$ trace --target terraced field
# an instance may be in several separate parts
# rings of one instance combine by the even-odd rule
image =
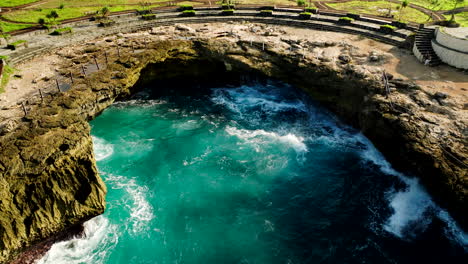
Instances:
[[[0,27],[5,32],[9,32],[37,25],[39,19],[43,18],[50,22],[45,16],[52,11],[56,11],[58,16],[54,21],[61,21],[80,17],[100,10],[104,7],[108,7],[110,12],[114,12],[147,8],[152,8],[170,5],[180,5],[185,4],[198,5],[207,4],[216,5],[222,1],[199,0],[189,1],[173,0],[175,1],[159,0],[146,1],[147,7],[142,6],[142,0],[30,0],[1,0],[0,6],[5,7],[2,13],[0,13]],[[432,21],[430,16],[432,11],[437,11],[440,18],[450,18],[450,15],[445,14],[442,17],[442,10],[450,10],[454,7],[453,0],[439,0],[436,6],[433,4],[433,0],[411,0],[410,3],[423,7],[426,11],[417,9],[410,7],[404,8],[400,13],[399,9],[400,5],[393,0],[369,1],[351,1],[347,0],[335,1],[310,1],[306,0],[305,4],[351,12],[362,13],[383,16],[393,15],[394,19],[399,19],[407,22],[424,23]],[[236,4],[271,5],[288,5],[292,7],[297,7],[299,3],[293,0],[238,0]],[[455,19],[464,26],[468,26],[467,12],[461,12],[455,15]],[[457,6],[458,8],[468,6],[468,0],[466,0]],[[20,8],[12,8],[23,5],[27,5]]]

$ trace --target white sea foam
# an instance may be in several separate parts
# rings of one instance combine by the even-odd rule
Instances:
[[[38,264],[71,264],[94,263],[104,263],[108,253],[110,253],[117,243],[118,239],[117,226],[110,224],[107,218],[103,216],[98,216],[84,223],[84,236],[61,242],[54,244],[46,254],[46,255],[36,262]]]
[[[148,230],[150,221],[156,217],[153,212],[153,208],[147,200],[146,194],[148,193],[148,187],[138,185],[135,179],[128,179],[122,176],[109,175],[107,179],[108,185],[115,189],[124,189],[128,194],[128,201],[131,201],[131,203],[126,203],[125,207],[129,210],[130,214],[129,224],[131,224],[131,228],[129,231],[135,234],[144,232]]]
[[[451,239],[464,247],[465,251],[467,251],[468,253],[468,234],[462,231],[460,227],[457,224],[446,211],[442,210],[439,210],[438,215],[439,219],[440,219],[446,223],[445,234]]]
[[[113,145],[107,142],[103,139],[96,137],[92,137],[93,142],[93,146],[96,160],[99,161],[103,160],[109,157],[113,154],[114,150],[114,149]]]
[[[401,238],[405,237],[405,231],[410,231],[404,229],[410,226],[414,227],[418,227],[419,230],[424,230],[430,222],[430,218],[425,218],[424,213],[430,208],[435,208],[434,204],[427,193],[422,188],[416,179],[408,179],[405,181],[409,186],[403,191],[396,192],[389,195],[390,206],[394,209],[394,213],[390,217],[384,227],[385,230],[392,233]]]
[[[306,112],[307,108],[303,102],[299,100],[291,101],[278,101],[279,96],[274,92],[276,91],[269,89],[259,89],[263,87],[242,86],[242,87],[235,89],[218,89],[214,91],[214,97],[211,99],[214,103],[223,105],[232,111],[241,114],[247,109],[256,107],[260,107],[265,112],[278,112],[292,110]]]
[[[183,165],[186,166],[192,165],[194,164],[202,161],[205,160],[206,157],[210,155],[212,151],[210,147],[208,147],[205,151],[204,153],[199,156],[197,156],[193,158],[189,161],[190,160],[185,160],[183,161]]]
[[[188,120],[186,121],[175,123],[171,127],[177,131],[176,134],[178,134],[183,133],[187,131],[195,130],[201,127],[201,125],[199,121],[197,120]]]
[[[406,189],[399,191],[394,191],[389,193],[388,198],[390,205],[394,212],[389,218],[383,226],[385,230],[401,238],[405,238],[409,235],[411,236],[414,229],[422,231],[431,223],[431,216],[424,214],[429,210],[435,211],[437,217],[446,223],[445,232],[448,238],[462,246],[468,251],[468,234],[464,233],[446,211],[437,206],[432,200],[429,195],[416,178],[411,178],[395,170],[365,137],[361,136],[361,142],[366,145],[366,149],[362,153],[362,157],[366,160],[371,162],[380,167],[381,171],[386,174],[396,176],[407,185]]]
[[[280,135],[276,133],[272,132],[268,132],[261,129],[255,130],[239,129],[235,127],[228,126],[224,129],[229,135],[238,137],[240,139],[250,144],[254,147],[257,152],[261,152],[262,145],[273,142],[278,142],[290,147],[294,149],[298,153],[303,153],[308,151],[306,144],[304,142],[304,138],[293,134],[289,133],[285,135]]]

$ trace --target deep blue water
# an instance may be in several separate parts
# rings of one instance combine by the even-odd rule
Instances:
[[[466,259],[468,236],[459,229],[449,215],[435,204],[417,181],[394,170],[368,140],[357,131],[342,124],[331,114],[317,106],[299,91],[283,83],[270,82],[234,87],[220,87],[198,95],[172,95],[155,98],[144,93],[137,99],[116,103],[91,123],[99,170],[108,187],[106,213],[85,224],[86,237],[56,244],[39,263],[204,263],[266,263],[463,263]]]

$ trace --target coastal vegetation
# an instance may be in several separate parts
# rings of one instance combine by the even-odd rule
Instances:
[[[26,28],[31,27],[34,25],[32,24],[24,24],[14,23],[2,21],[0,21],[0,28],[5,32],[9,32],[19,30]]]
[[[334,8],[340,10],[351,12],[363,13],[367,14],[392,17],[407,22],[411,22],[422,23],[426,22],[430,19],[429,16],[420,11],[410,7],[404,8],[404,11],[400,12],[401,4],[392,3],[385,1],[366,2],[362,1],[349,1],[351,2],[335,3],[331,3],[327,5]]]
[[[4,19],[0,21],[0,25],[5,32],[9,32],[26,28],[39,24],[44,27],[44,25],[56,24],[62,21],[76,18],[99,12],[105,8],[108,13],[131,10],[138,10],[141,15],[148,14],[151,9],[164,5],[179,5],[185,11],[187,6],[191,9],[196,5],[200,5],[203,3],[189,1],[169,3],[165,0],[153,0],[149,1],[133,0],[117,0],[113,1],[103,0],[47,0],[43,1],[31,0],[5,0],[0,6],[7,7],[12,7],[27,4],[32,4],[22,8],[6,12],[1,15]],[[403,22],[425,23],[431,21],[430,12],[436,12],[441,13],[453,9],[468,6],[468,0],[403,0],[399,3],[391,2],[385,0],[368,2],[369,1],[348,1],[328,3],[326,1],[322,3],[331,8],[347,12],[351,12],[381,16],[390,17]],[[273,5],[284,5],[304,7],[306,12],[316,13],[317,7],[323,8],[315,3],[317,1],[297,0],[244,0],[236,2],[236,4]],[[446,19],[455,21],[462,26],[468,26],[467,12],[460,12],[464,10],[459,10],[458,13],[449,14],[445,12],[443,14]],[[228,1],[214,1],[209,4],[216,5],[222,5],[223,9],[234,9],[233,3]],[[429,10],[425,13],[413,6],[416,5]],[[46,20],[46,23],[38,23],[42,19]]]
[[[9,7],[22,5],[32,3],[37,1],[39,0],[3,0],[0,6],[5,7]]]
[[[5,65],[3,70],[2,77],[0,83],[0,94],[4,92],[5,90],[5,88],[8,83],[8,82],[15,71],[16,70],[12,67],[8,65]],[[5,56],[0,56],[0,59],[7,59],[7,57]]]

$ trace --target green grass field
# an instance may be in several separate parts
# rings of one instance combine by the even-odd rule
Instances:
[[[9,32],[22,29],[27,28],[32,26],[32,24],[18,24],[1,21],[0,22],[0,28],[5,32]]]
[[[391,8],[391,13],[395,19],[400,19],[400,13],[398,9],[399,5],[398,4],[382,1],[372,2],[350,1],[352,2],[339,3],[327,4],[336,9],[341,10],[348,11],[346,12],[365,13],[375,15],[384,15],[388,13],[389,8]],[[401,16],[402,21],[410,22],[423,23],[429,21],[429,16],[413,8],[408,7],[403,10]]]
[[[20,10],[5,14],[4,17],[11,20],[22,22],[37,23],[39,18],[45,18],[48,13],[53,10],[56,10],[59,15],[57,21],[74,18],[86,15],[87,12],[99,11],[103,7],[73,7],[75,8],[53,9],[55,8],[31,9],[26,9]],[[113,12],[134,9],[138,7],[126,6],[113,6],[108,8]]]
[[[46,14],[53,10],[57,11],[59,15],[58,21],[84,16],[87,13],[99,10],[103,7],[108,6],[111,12],[138,9],[142,9],[141,2],[151,2],[151,7],[157,7],[159,2],[164,2],[168,0],[47,0],[38,3],[33,6],[21,10],[17,10],[3,15],[7,19],[20,22],[33,23],[37,23],[39,18],[45,18]],[[331,7],[349,12],[364,13],[376,15],[384,15],[388,13],[388,8],[390,7],[395,18],[400,19],[400,13],[398,10],[399,4],[387,2],[383,1],[372,2],[356,1],[341,3],[333,3],[327,4]],[[403,10],[401,20],[409,22],[423,23],[429,21],[429,17],[423,13],[413,8],[408,7]],[[296,0],[238,0],[237,2],[241,4],[274,5],[296,5]],[[14,6],[37,1],[38,0],[0,0],[3,5]],[[28,25],[15,24],[3,22],[4,31],[11,31],[27,27]],[[440,0],[439,4],[435,10],[445,10],[453,7],[451,0]],[[410,0],[410,3],[416,4],[428,8],[432,7],[431,0]],[[463,13],[456,16],[457,21],[466,26],[466,14]],[[187,1],[182,4],[188,4],[197,5],[201,3],[197,2],[193,2]],[[468,0],[464,0],[464,4],[458,5],[461,7],[468,4]],[[215,5],[217,1],[211,2]],[[309,0],[305,0],[307,5]],[[64,8],[60,9],[61,5]]]
[[[429,0],[410,0],[410,3],[414,4],[433,10],[449,10],[453,9],[453,2],[449,0],[439,0],[437,4],[438,5],[435,5],[431,3],[433,1]],[[458,7],[468,6],[468,0],[465,0],[463,4],[459,4]]]
[[[17,6],[34,2],[39,1],[37,0],[4,0],[0,1],[0,7],[8,7]]]

